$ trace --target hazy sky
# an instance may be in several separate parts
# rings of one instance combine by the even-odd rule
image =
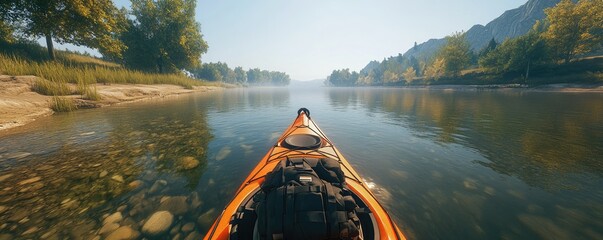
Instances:
[[[524,4],[527,0],[399,0],[219,0],[198,0],[196,14],[197,21],[201,23],[201,30],[204,38],[209,44],[209,51],[201,57],[203,62],[226,62],[230,67],[257,68],[287,72],[294,80],[308,80],[326,78],[334,69],[349,68],[353,70],[359,70],[372,60],[381,60],[386,57],[402,53],[414,45],[415,41],[419,43],[435,38],[441,38],[456,31],[467,30],[475,24],[485,24],[508,10]],[[116,6],[129,6],[129,0],[116,0]]]

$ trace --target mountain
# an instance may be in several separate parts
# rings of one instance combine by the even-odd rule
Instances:
[[[514,38],[522,35],[528,32],[537,20],[543,20],[546,16],[543,9],[555,6],[561,0],[530,0],[518,8],[506,11],[502,15],[485,25],[475,25],[466,32],[466,37],[470,45],[472,50],[476,52],[482,49],[493,38],[499,43],[508,38]],[[442,46],[446,43],[446,39],[431,39],[426,42],[417,45],[402,55],[408,57],[413,56],[418,59],[426,59],[431,57]]]

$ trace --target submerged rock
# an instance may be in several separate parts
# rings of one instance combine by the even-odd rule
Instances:
[[[194,230],[195,224],[195,223],[190,222],[182,226],[181,231],[187,233],[193,230]]]
[[[115,175],[111,177],[111,179],[118,182],[123,183],[124,181],[123,177],[120,175]]]
[[[30,178],[22,181],[18,183],[18,185],[22,185],[29,184],[37,182],[41,180],[41,177],[32,177],[34,178]]]
[[[186,236],[184,240],[191,240],[200,239],[201,237],[201,235],[195,231],[192,232]]]
[[[51,229],[40,236],[40,239],[61,239],[58,236],[58,231],[55,229]]]
[[[152,236],[156,236],[166,232],[169,229],[173,222],[173,216],[171,212],[165,211],[158,211],[151,215],[151,216],[145,223],[142,228],[142,232],[147,235]]]
[[[128,226],[122,226],[107,236],[106,240],[124,240],[137,239],[140,235],[139,231],[134,230]]]
[[[190,197],[191,207],[192,209],[196,209],[200,207],[202,204],[202,203],[197,192],[195,191],[194,191],[190,194],[189,199]]]
[[[129,188],[132,189],[136,189],[143,185],[144,183],[144,182],[140,180],[137,180],[130,182],[128,185]]]
[[[172,213],[177,216],[185,214],[188,210],[187,197],[183,196],[176,196],[172,197],[167,197],[165,200],[161,201],[161,203],[158,210],[162,210],[171,212]]]
[[[150,194],[156,193],[157,192],[164,188],[167,184],[167,181],[163,180],[157,180],[152,186],[149,191]]]
[[[103,224],[114,223],[116,223],[122,220],[123,218],[123,216],[121,212],[115,212],[104,219]]]
[[[102,178],[108,175],[108,171],[104,170],[99,173],[99,178]]]
[[[24,232],[22,234],[23,236],[31,234],[36,232],[40,229],[39,228],[34,226],[35,227],[32,227],[28,229]]]
[[[232,151],[230,147],[226,146],[220,150],[216,156],[216,160],[220,161],[226,158]]]
[[[0,182],[1,182],[13,176],[15,174],[10,173],[9,174],[1,175],[0,178]]]
[[[211,226],[214,216],[213,217],[215,210],[216,212],[215,208],[213,208],[202,214],[198,217],[197,222],[201,227],[207,227]]]
[[[199,161],[193,157],[189,156],[188,156],[177,159],[179,160],[175,163],[177,164],[177,169],[186,170],[194,169],[195,168],[199,166]]]
[[[120,225],[116,223],[105,223],[102,228],[98,231],[98,234],[103,235],[105,235],[114,231],[120,227]]]

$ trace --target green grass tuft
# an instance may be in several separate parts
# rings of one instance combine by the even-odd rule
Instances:
[[[89,85],[84,91],[83,95],[83,99],[89,100],[98,101],[102,99],[101,95],[97,92],[97,90],[96,86],[90,87]]]
[[[43,95],[52,96],[58,96],[67,95],[71,94],[71,89],[64,82],[58,81],[56,82],[47,80],[43,78],[37,78],[32,88],[32,90]]]
[[[52,99],[51,104],[51,109],[55,111],[56,112],[69,112],[73,111],[77,109],[77,107],[72,99],[63,97],[54,96]]]

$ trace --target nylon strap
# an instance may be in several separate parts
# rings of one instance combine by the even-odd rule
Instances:
[[[285,234],[289,233],[293,233],[294,226],[295,222],[294,221],[296,216],[295,211],[295,204],[294,200],[295,194],[295,186],[288,185],[286,188],[285,211],[284,216],[288,216],[284,219],[284,232]]]

